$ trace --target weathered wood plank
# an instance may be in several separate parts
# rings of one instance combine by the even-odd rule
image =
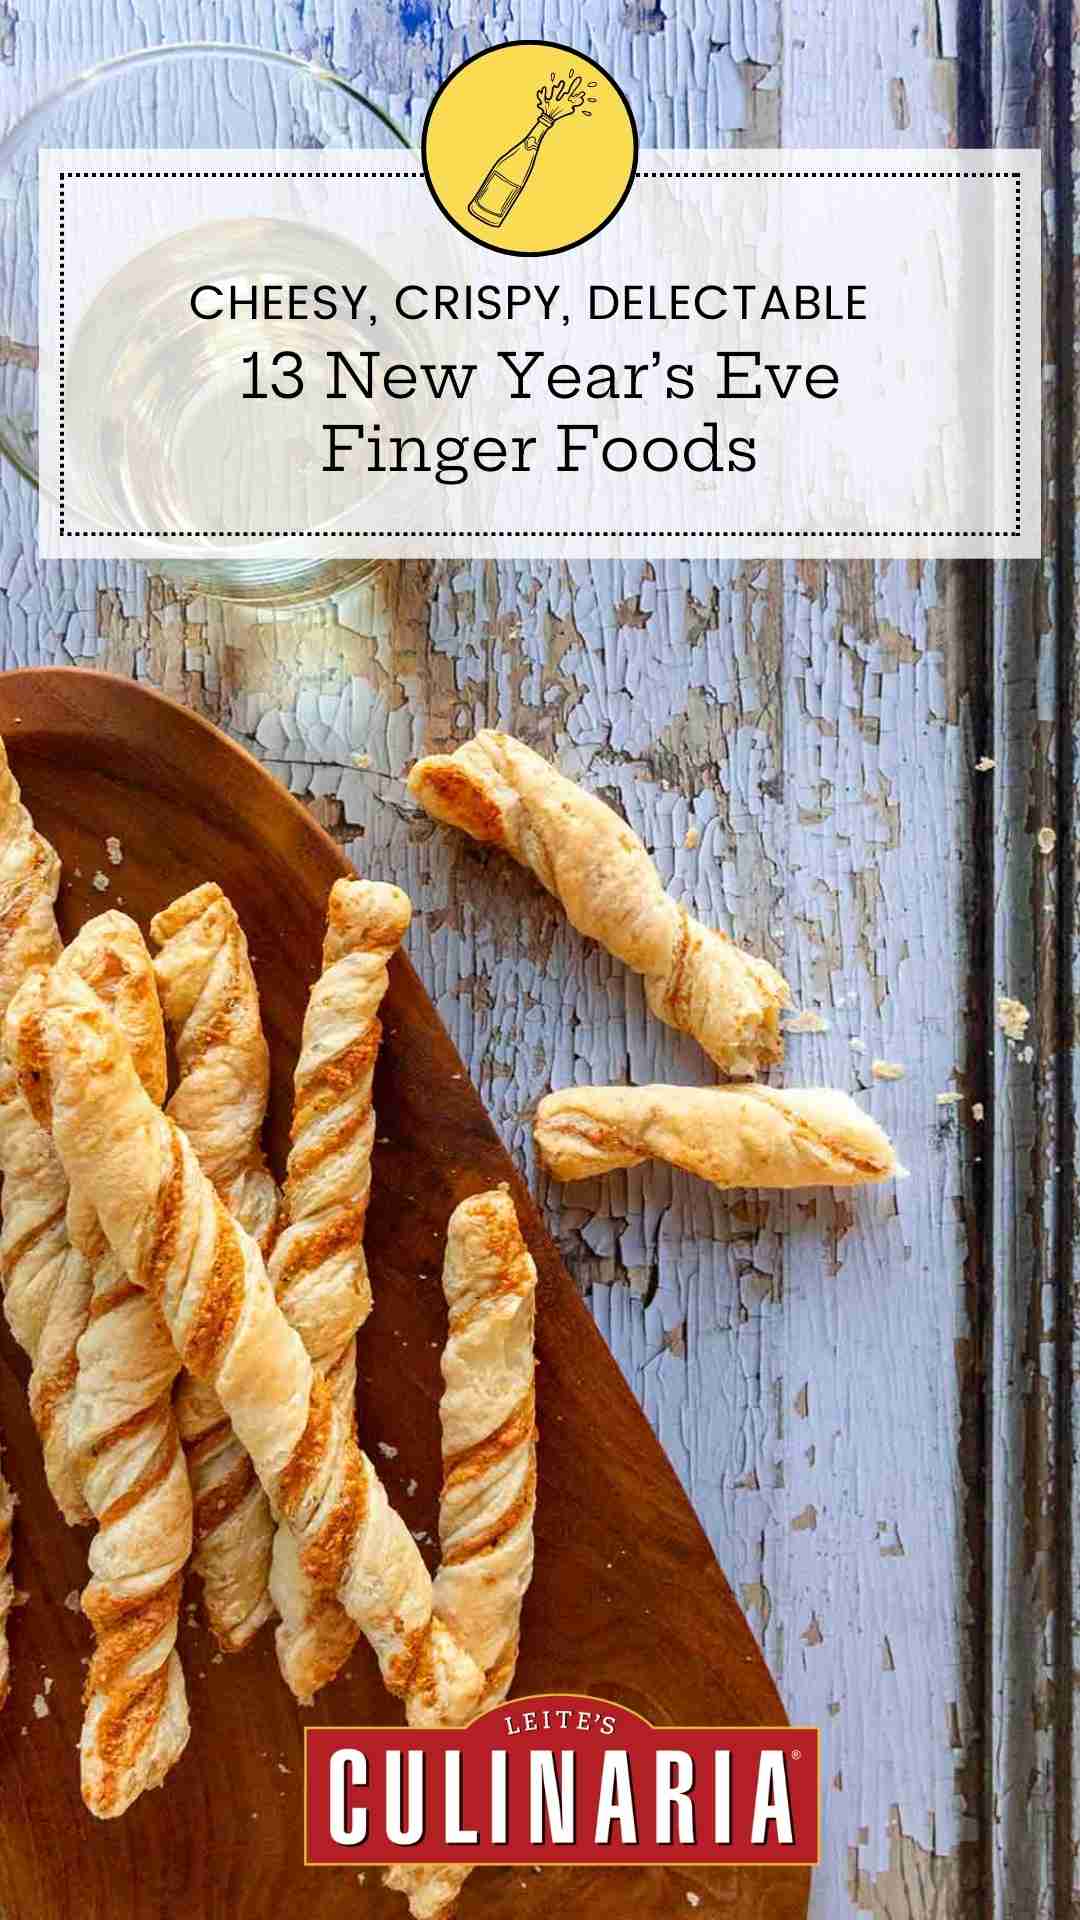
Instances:
[[[1064,982],[1060,970],[1060,849],[1067,837],[1072,797],[1059,778],[1060,554],[1055,486],[1058,405],[1071,391],[1072,367],[1059,364],[1058,303],[1063,296],[1054,190],[1056,161],[1055,63],[1065,49],[1064,21],[1055,7],[1014,3],[1001,9],[992,70],[995,144],[1041,146],[1044,163],[1044,561],[996,568],[992,646],[994,902],[993,971],[996,993],[1017,994],[1032,1010],[1025,1039],[1011,1042],[995,1023],[993,1035],[992,1289],[987,1285],[986,1318],[990,1480],[987,1521],[990,1717],[988,1840],[994,1902],[1052,1920],[1074,1912],[1069,1766],[1061,1762],[1072,1683],[1062,1613],[1071,1519],[1068,1509],[1069,1474],[1063,1455],[1062,1358],[1072,1318],[1067,1276],[1060,1274],[1063,1160],[1071,1152],[1060,1127],[1070,1038],[1062,1024]]]
[[[513,727],[622,807],[695,910],[784,962],[802,1004],[822,1010],[829,1030],[790,1041],[788,1081],[829,1079],[858,1092],[895,1133],[913,1178],[893,1196],[730,1201],[664,1169],[543,1195],[548,1218],[603,1329],[697,1505],[723,1566],[761,1635],[792,1715],[825,1728],[826,1823],[813,1920],[862,1911],[897,1920],[1068,1913],[1046,1724],[1063,1678],[1052,1544],[1055,1405],[1052,968],[1054,871],[1033,837],[1055,804],[1049,599],[1023,576],[1003,583],[994,743],[977,731],[985,707],[970,581],[950,567],[510,562],[399,567],[330,607],[285,618],[187,601],[134,568],[36,566],[31,499],[0,474],[0,643],[4,665],[58,657],[144,676],[212,714],[310,801],[364,869],[407,886],[417,905],[411,952],[508,1144],[533,1175],[529,1111],[540,1092],[578,1077],[709,1079],[707,1062],[647,1019],[638,983],[575,938],[525,876],[415,818],[399,780],[414,754],[492,723]],[[235,1],[151,0],[136,7],[26,0],[0,17],[0,107],[23,105],[73,68],[137,42],[228,34],[337,65],[415,132],[441,72],[481,46],[524,34],[571,41],[611,66],[631,96],[646,142],[928,145],[957,140],[961,59],[976,9],[898,0],[870,8],[775,0],[519,0],[353,5],[353,0]],[[995,22],[996,139],[1048,138],[1049,91],[1032,84],[1049,42],[1031,0],[1003,0]],[[984,959],[986,983],[1038,1004],[1034,1062],[994,1038],[993,1103],[984,1088],[989,1040],[968,990]],[[989,973],[974,826],[990,811],[973,764],[984,750],[996,756],[998,936]],[[995,1111],[992,1202],[995,1268],[981,1273],[976,1214]],[[988,1411],[998,1447],[990,1534],[982,1537]],[[904,1062],[903,1081],[875,1081],[875,1056]],[[990,1408],[983,1409],[982,1340],[993,1359]],[[1046,1904],[1056,1848],[1060,1902]]]

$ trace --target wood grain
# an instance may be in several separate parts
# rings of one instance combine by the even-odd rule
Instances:
[[[526,1607],[517,1691],[582,1690],[624,1703],[659,1723],[783,1724],[782,1708],[758,1650],[677,1481],[590,1319],[410,965],[394,964],[376,1092],[378,1134],[368,1240],[376,1309],[361,1342],[359,1398],[362,1436],[410,1523],[432,1543],[437,1511],[439,1354],[446,1326],[439,1276],[446,1219],[463,1196],[509,1179],[538,1271],[540,1470],[536,1576]],[[192,1700],[192,1743],[167,1783],[115,1824],[94,1823],[79,1801],[75,1755],[85,1626],[64,1600],[84,1580],[83,1541],[64,1527],[49,1502],[23,1393],[23,1366],[5,1334],[0,1365],[0,1414],[18,1506],[17,1570],[30,1601],[13,1622],[14,1694],[0,1722],[0,1897],[11,1914],[49,1920],[108,1915],[140,1920],[183,1905],[191,1916],[290,1911],[299,1899],[322,1917],[356,1911],[356,1874],[344,1869],[313,1873],[302,1866],[302,1724],[389,1722],[398,1716],[364,1647],[310,1713],[299,1713],[279,1678],[268,1633],[247,1654],[220,1661],[200,1624],[189,1621],[181,1642]],[[348,865],[309,815],[222,734],[170,702],[111,676],[54,670],[0,678],[0,726],[32,814],[65,860],[60,916],[67,937],[106,903],[121,906],[143,924],[178,891],[215,877],[233,900],[250,938],[273,1060],[270,1155],[281,1172],[292,1073],[308,985],[318,969],[326,892]],[[698,1890],[712,1911],[752,1920],[802,1920],[810,1876],[796,1869],[742,1871],[565,1872],[481,1874],[470,1883],[461,1913],[554,1915],[654,1913]],[[369,1874],[362,1911],[377,1916],[404,1910]],[[106,837],[120,839],[122,864],[108,864]],[[31,1705],[51,1678],[44,1718]]]
[[[496,723],[531,740],[626,811],[687,905],[774,957],[832,1031],[789,1042],[790,1079],[830,1078],[869,1100],[912,1170],[902,1220],[815,1201],[813,1217],[748,1196],[734,1207],[655,1167],[571,1196],[538,1187],[547,1223],[761,1637],[792,1718],[821,1725],[826,1798],[811,1920],[1072,1919],[1077,1898],[1080,1564],[1072,1536],[1080,1364],[1070,1236],[1079,1206],[1070,1115],[1080,1083],[1067,975],[1080,982],[1074,782],[1080,686],[1067,699],[1076,548],[1073,134],[1080,26],[1063,0],[662,0],[366,0],[228,0],[228,34],[332,66],[418,134],[437,84],[465,56],[519,34],[549,34],[606,63],[630,96],[645,147],[1042,144],[1049,317],[1045,379],[1047,539],[1043,568],[1000,568],[986,607],[993,667],[952,563],[789,563],[533,561],[417,564],[377,591],[290,619],[184,597],[134,564],[37,562],[33,492],[0,471],[0,640],[5,664],[96,662],[163,686],[246,742],[376,878],[404,879],[418,906],[410,952],[510,1152],[529,1165],[531,1103],[570,1078],[698,1078],[701,1064],[645,1016],[634,986],[564,929],[539,889],[414,821],[396,781],[413,758]],[[0,0],[0,112],[13,118],[75,70],[139,44],[221,35],[223,0]],[[996,991],[1031,1005],[1034,1059],[992,1034]],[[875,1054],[906,1062],[904,1082],[872,1081]],[[1058,814],[1060,870],[1035,839]]]

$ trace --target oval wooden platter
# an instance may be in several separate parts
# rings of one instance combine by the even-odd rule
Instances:
[[[509,1179],[539,1272],[538,1341],[541,1444],[536,1573],[526,1606],[516,1691],[580,1690],[631,1706],[656,1723],[782,1725],[785,1717],[767,1669],[684,1494],[575,1289],[410,964],[394,964],[376,1092],[379,1137],[367,1239],[376,1307],[360,1341],[360,1432],[411,1526],[437,1537],[439,1361],[445,1318],[439,1277],[446,1220],[460,1198]],[[165,1784],[112,1824],[93,1821],[80,1802],[76,1749],[89,1630],[72,1597],[85,1583],[86,1535],[68,1530],[51,1505],[25,1400],[26,1363],[4,1328],[0,1340],[0,1422],[6,1467],[17,1494],[16,1583],[29,1597],[12,1618],[13,1693],[0,1718],[0,1906],[9,1920],[150,1920],[166,1912],[197,1920],[263,1920],[271,1914],[406,1916],[375,1872],[303,1867],[303,1724],[391,1723],[399,1717],[364,1643],[311,1711],[299,1711],[279,1678],[269,1629],[244,1655],[221,1657],[200,1619],[194,1587],[180,1641],[191,1701],[191,1743]],[[213,877],[233,899],[251,943],[274,1066],[269,1151],[281,1173],[294,1064],[308,987],[318,969],[326,894],[348,863],[306,812],[253,759],[200,717],[125,680],[69,668],[0,674],[0,728],[32,814],[65,863],[59,913],[65,937],[105,906],[121,906],[143,926],[175,894]],[[798,1868],[477,1871],[462,1896],[461,1915],[541,1920],[682,1914],[699,1901],[700,1920],[802,1920],[810,1876]],[[123,864],[110,866],[104,842],[120,839]]]

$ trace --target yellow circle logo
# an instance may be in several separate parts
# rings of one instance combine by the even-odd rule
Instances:
[[[565,250],[591,237],[616,213],[630,189],[637,161],[637,132],[630,106],[621,89],[603,69],[572,48],[549,42],[517,41],[479,53],[448,77],[431,105],[423,130],[422,157],[428,184],[443,212],[461,231],[484,246],[512,255],[541,255]]]

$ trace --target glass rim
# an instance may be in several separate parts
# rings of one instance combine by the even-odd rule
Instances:
[[[159,46],[132,50],[86,67],[43,96],[0,134],[0,168],[10,163],[53,112],[72,99],[131,69],[187,59],[236,59],[281,67],[339,94],[368,111],[406,149],[413,144],[393,117],[346,79],[325,67],[281,50],[225,41],[191,41],[169,42]],[[38,492],[40,480],[0,428],[0,455]]]

